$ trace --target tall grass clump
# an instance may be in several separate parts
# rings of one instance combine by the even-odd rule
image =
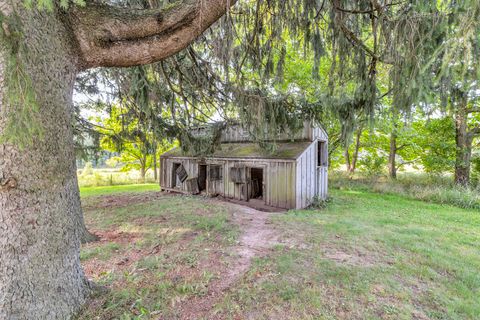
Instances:
[[[424,201],[452,205],[463,208],[470,209],[480,209],[480,187],[462,187],[454,185],[452,177],[444,176],[432,176],[424,174],[402,174],[395,180],[382,176],[382,177],[350,176],[344,173],[335,172],[330,175],[330,185],[334,188],[352,190],[359,190],[370,191],[387,194],[396,194]]]

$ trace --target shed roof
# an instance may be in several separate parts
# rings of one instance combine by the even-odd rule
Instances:
[[[263,149],[256,143],[222,143],[213,154],[206,156],[206,158],[235,158],[258,159],[297,159],[312,142],[308,141],[302,141],[300,142],[295,142],[277,143],[275,152],[271,153]],[[191,157],[184,153],[181,148],[177,147],[163,154],[162,157]]]

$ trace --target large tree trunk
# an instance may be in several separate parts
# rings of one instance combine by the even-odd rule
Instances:
[[[346,169],[347,173],[350,173],[351,171],[351,162],[350,157],[349,146],[347,145],[345,146],[344,147],[344,156],[346,164]]]
[[[363,129],[363,125],[359,127],[356,134],[355,147],[352,159],[352,161],[350,169],[350,174],[354,174],[355,172],[358,159],[360,144],[361,140],[361,136]]]
[[[390,136],[390,140],[389,155],[388,164],[389,174],[390,178],[395,179],[397,178],[396,156],[397,150],[397,135],[395,131],[393,131]]]
[[[390,178],[395,179],[397,178],[397,174],[396,157],[398,149],[397,146],[397,122],[398,116],[396,110],[394,110],[393,113],[393,127],[391,132],[390,137],[389,156],[388,163],[389,174]]]
[[[140,168],[141,182],[144,183],[146,182],[146,171],[147,171],[146,167],[147,159],[147,155],[145,154],[144,153],[143,157],[140,162]]]
[[[470,171],[472,147],[472,135],[469,134],[468,129],[468,117],[466,96],[463,94],[457,94],[456,96],[458,100],[456,103],[457,104],[455,116],[456,136],[456,151],[455,174],[455,183],[459,185],[466,186],[469,184],[470,178]]]
[[[156,142],[155,144],[153,154],[153,164],[154,176],[154,180],[157,181],[158,181],[157,163],[157,153]]]
[[[34,9],[26,10],[23,0],[0,0],[1,22],[0,69],[0,134],[5,133],[10,115],[18,113],[21,106],[12,107],[6,94],[6,87],[11,87],[13,83],[5,72],[8,59],[13,51],[6,48],[3,34],[13,35],[24,55],[22,59],[26,66],[22,77],[28,77],[34,85],[39,111],[31,114],[43,131],[42,135],[33,136],[31,145],[24,149],[7,142],[0,143],[0,319],[69,319],[81,306],[90,290],[79,261],[80,241],[84,230],[75,165],[75,158],[72,135],[71,102],[76,72],[81,69],[105,66],[131,66],[154,62],[172,55],[182,50],[222,15],[237,1],[211,0],[185,0],[158,10],[134,10],[130,8],[115,8],[90,2],[84,7],[76,7],[68,11],[46,10],[39,12]],[[16,33],[11,34],[8,21],[4,21],[2,17],[9,16],[15,11],[22,23],[22,37],[18,38]],[[21,49],[24,43],[27,50]]]
[[[361,136],[363,129],[363,125],[359,127],[355,135],[355,144],[353,154],[354,155],[350,156],[349,147],[349,145],[345,145],[344,156],[345,157],[347,173],[353,175],[355,172],[358,159],[359,152],[361,141]]]
[[[84,302],[89,291],[89,286],[79,261],[80,233],[83,223],[75,165],[75,158],[72,135],[71,99],[76,70],[70,35],[56,14],[23,9],[23,1],[15,1],[14,5],[22,20],[27,54],[24,58],[26,75],[30,77],[34,85],[40,110],[35,116],[43,131],[43,136],[32,137],[32,145],[23,149],[8,143],[0,144],[0,319],[68,319]],[[7,86],[12,85],[5,72],[7,59],[11,53],[0,48],[0,111],[0,133],[4,132],[11,112],[20,112],[11,108],[5,95]],[[10,1],[0,0],[0,9],[3,14],[11,14],[13,7]]]

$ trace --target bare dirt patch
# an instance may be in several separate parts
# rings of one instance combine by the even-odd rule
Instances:
[[[136,243],[142,240],[145,234],[137,233],[120,231],[116,229],[105,231],[94,231],[99,237],[100,241],[85,245],[85,247],[95,247],[103,244],[114,243],[119,245],[117,253],[108,260],[103,260],[95,258],[82,263],[87,277],[94,278],[107,271],[113,272],[126,270],[145,257],[159,255],[166,251],[164,247],[169,245],[161,242],[150,247],[140,248],[135,248]],[[175,245],[178,251],[186,250],[186,248],[189,244],[199,233],[186,229],[182,231],[181,237],[175,241]],[[166,238],[174,234],[180,230],[172,228],[160,228],[157,233],[158,239]],[[144,218],[140,220],[141,225],[146,223],[150,220],[150,223],[161,223],[164,219],[148,219]],[[134,248],[127,248],[130,246]]]
[[[253,258],[266,255],[274,245],[279,243],[279,233],[268,220],[274,213],[261,211],[238,204],[230,203],[223,203],[229,210],[232,214],[232,219],[235,224],[239,226],[241,233],[238,243],[235,247],[228,249],[231,253],[223,266],[217,263],[214,267],[220,276],[218,279],[212,282],[208,289],[208,293],[204,296],[195,298],[185,302],[181,305],[182,313],[181,319],[198,319],[204,317],[211,319],[222,319],[222,316],[213,314],[213,308],[223,297],[225,292],[229,290],[248,270],[251,264]],[[211,200],[219,204],[220,200]]]
[[[95,209],[116,208],[129,206],[137,204],[146,203],[152,201],[158,200],[170,196],[165,193],[161,193],[157,191],[150,191],[152,192],[134,193],[128,193],[109,195],[88,199],[86,204],[82,207],[87,210],[91,209]]]
[[[351,252],[347,252],[337,249],[329,248],[324,251],[323,256],[328,259],[333,261],[339,264],[343,264],[352,266],[365,267],[371,267],[378,266],[379,262],[377,258],[374,255],[357,251]]]

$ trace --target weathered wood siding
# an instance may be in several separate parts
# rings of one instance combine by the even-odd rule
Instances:
[[[323,139],[328,140],[325,132],[322,128],[313,126],[309,121],[306,121],[302,130],[293,135],[289,132],[280,133],[276,138],[280,141],[302,140],[313,141],[317,139]],[[221,142],[245,142],[252,141],[252,139],[249,135],[247,130],[246,130],[240,126],[231,126],[224,129],[222,135]]]
[[[328,142],[328,136],[322,128],[314,127],[307,124],[301,134],[302,138],[312,141],[308,148],[295,160],[265,159],[248,160],[243,158],[218,158],[202,159],[183,157],[161,157],[161,167],[160,184],[163,189],[172,189],[172,171],[175,163],[180,163],[184,166],[189,178],[198,177],[198,168],[199,163],[208,165],[207,170],[207,192],[212,195],[217,195],[240,200],[246,200],[252,192],[250,183],[238,184],[231,181],[230,176],[230,167],[263,168],[263,198],[266,205],[288,209],[295,208],[299,209],[309,206],[316,195],[324,199],[328,196],[328,163],[318,163],[318,141]],[[225,130],[223,139],[232,142],[246,141],[247,137],[243,130]],[[210,165],[219,165],[222,169],[222,180],[210,181],[209,176]],[[188,192],[187,185],[183,183],[179,191]]]
[[[161,158],[160,163],[161,167],[160,184],[162,188],[170,189],[174,187],[173,182],[173,168],[174,164],[179,163],[183,165],[188,175],[188,178],[193,178],[198,177],[198,163],[196,159],[192,158],[191,159],[185,158],[179,158],[181,159],[173,158]],[[186,182],[183,182],[180,189],[182,191],[187,192],[188,188]]]
[[[297,160],[296,167],[296,208],[299,209],[307,207],[312,203],[313,198],[318,195],[324,200],[328,195],[328,166],[318,166],[318,144],[315,140],[303,153]],[[318,135],[323,135],[324,132],[319,132]]]
[[[240,200],[245,200],[251,192],[251,186],[248,184],[237,184],[231,181],[230,176],[230,168],[237,167],[259,168],[263,169],[263,199],[266,205],[283,208],[291,209],[296,207],[296,186],[295,182],[296,178],[296,164],[294,160],[284,160],[264,159],[247,161],[242,159],[207,159],[201,164],[214,165],[221,165],[223,180],[213,181],[209,180],[209,171],[207,168],[207,188],[208,194],[215,195],[219,195],[229,198]],[[189,178],[198,177],[198,168],[199,160],[195,158],[161,158],[161,171],[160,182],[162,189],[172,189],[172,171],[175,163],[181,163],[185,168]],[[179,191],[186,192],[188,191],[186,183],[183,183]]]
[[[305,121],[304,124],[303,129],[293,135],[289,132],[280,133],[276,136],[276,140],[283,141],[300,140],[313,141],[317,139],[327,139],[326,135],[324,131],[321,127],[317,126],[310,121]],[[222,132],[221,139],[222,142],[249,142],[253,141],[248,131],[240,125],[230,125],[225,128]],[[206,126],[202,127],[191,129],[191,133],[195,136],[205,136],[209,134],[210,130],[210,126]]]
[[[266,205],[288,209],[295,208],[295,162],[284,160],[260,160],[250,161],[231,159],[227,159],[224,164],[224,191],[223,196],[239,200],[245,200],[246,195],[251,193],[250,184],[237,184],[231,181],[230,176],[230,168],[237,167],[259,168],[263,169],[263,199]],[[247,176],[248,180],[251,177]]]
[[[328,136],[323,128],[316,128],[318,131],[317,141],[325,142],[325,148],[324,150],[326,159],[325,164],[321,165],[322,166],[317,167],[317,193],[322,199],[326,199],[328,196]],[[318,149],[318,144],[315,142],[315,144]]]
[[[318,140],[320,141],[324,141],[328,142],[328,136],[324,129],[320,127],[310,127],[309,130],[310,130],[310,134],[309,138],[310,141],[314,141]]]
[[[328,196],[328,167],[326,166],[322,166],[317,168],[317,183],[318,189],[317,193],[321,198],[322,199],[326,199]]]

